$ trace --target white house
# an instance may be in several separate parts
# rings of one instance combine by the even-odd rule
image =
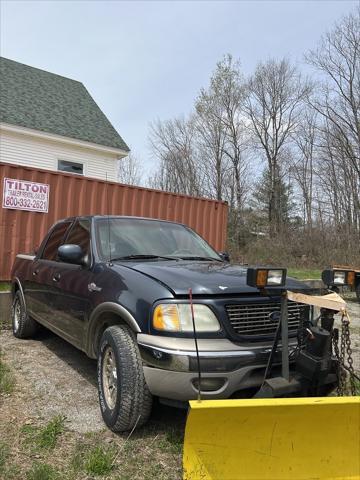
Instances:
[[[0,161],[20,165],[67,172],[102,179],[117,181],[117,161],[128,155],[129,149],[126,144],[97,105],[82,83],[7,59],[0,57]]]

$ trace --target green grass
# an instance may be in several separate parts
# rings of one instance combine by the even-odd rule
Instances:
[[[360,396],[360,381],[355,379],[355,394],[358,396]]]
[[[290,268],[287,272],[287,276],[296,278],[300,280],[305,280],[309,279],[316,280],[320,280],[321,278],[321,272],[323,271],[316,269],[294,269]]]
[[[24,425],[20,431],[26,435],[25,444],[32,446],[33,450],[37,451],[38,449],[43,450],[45,449],[50,450],[54,448],[59,436],[63,433],[64,429],[65,417],[58,415],[49,421],[44,427],[40,428],[36,426],[30,425]]]
[[[9,449],[8,445],[3,442],[0,442],[0,472],[1,474],[4,470],[6,463],[6,461],[9,455]]]
[[[27,471],[26,476],[26,480],[56,480],[60,479],[59,472],[55,468],[48,464],[38,462],[34,462],[30,470]]]
[[[164,437],[159,440],[158,445],[159,449],[163,452],[175,454],[181,454],[183,445],[183,435],[177,430],[172,429],[164,433]]]
[[[82,448],[78,449],[73,458],[71,463],[74,471],[79,473],[84,470],[89,475],[100,476],[107,475],[114,469],[114,461],[116,454],[115,448],[111,447],[95,446],[91,447],[82,445]]]
[[[15,379],[13,374],[11,370],[4,362],[2,358],[1,351],[0,353],[0,393],[6,394],[10,394],[13,392],[15,384]]]
[[[11,284],[8,282],[0,282],[0,292],[3,291],[10,291],[11,289]]]

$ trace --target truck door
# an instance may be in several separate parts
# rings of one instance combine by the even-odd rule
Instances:
[[[51,323],[52,315],[52,307],[51,303],[53,283],[52,278],[53,269],[56,264],[57,251],[59,246],[61,245],[70,226],[73,221],[66,221],[57,224],[51,232],[39,257],[33,263],[31,268],[30,277],[25,287],[25,296],[27,307],[31,316],[42,323],[46,324]]]
[[[54,321],[61,335],[79,348],[83,347],[85,322],[90,308],[90,302],[91,294],[89,290],[89,286],[92,282],[93,274],[91,270],[92,259],[91,255],[90,232],[91,222],[87,218],[82,219],[80,218],[72,226],[65,240],[64,244],[75,244],[80,246],[83,250],[86,261],[85,266],[71,264],[59,261],[54,265],[52,276],[53,302],[52,300]]]

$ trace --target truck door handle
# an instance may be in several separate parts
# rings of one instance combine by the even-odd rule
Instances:
[[[33,276],[37,276],[39,272],[39,270],[37,269],[33,271],[32,274]]]
[[[54,282],[56,282],[60,281],[61,277],[60,273],[58,273],[54,275],[53,278],[52,278]]]

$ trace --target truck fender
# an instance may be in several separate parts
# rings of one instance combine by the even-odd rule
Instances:
[[[26,305],[24,292],[23,290],[20,279],[18,277],[14,277],[13,282],[12,280],[12,285],[11,289],[12,297],[14,297],[15,293],[15,289],[17,285],[18,288],[22,296],[25,307]]]
[[[105,314],[110,314],[115,315],[118,317],[132,329],[134,333],[141,333],[141,330],[137,322],[131,313],[125,308],[121,305],[113,302],[104,302],[96,307],[91,314],[89,319],[87,339],[87,346],[86,351],[89,357],[96,358],[96,347],[94,341],[95,338],[96,340],[98,329],[102,327],[100,326],[97,321],[99,317]]]

